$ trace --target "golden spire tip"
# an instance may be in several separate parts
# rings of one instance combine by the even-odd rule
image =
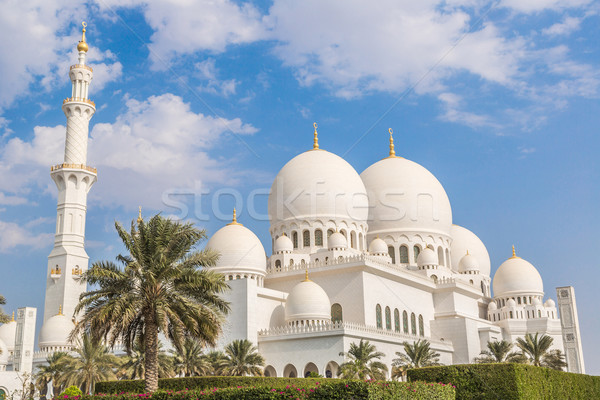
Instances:
[[[63,315],[62,310],[62,305],[59,305],[59,310],[57,315]]]
[[[310,280],[308,276],[308,269],[306,269],[305,272],[305,278],[304,282],[309,282]]]
[[[232,222],[226,225],[243,225],[239,223],[237,221],[237,213],[235,208],[233,208],[233,211]]]
[[[393,132],[392,128],[389,128],[388,131],[390,135],[389,142],[390,140],[390,144],[389,146],[390,150],[389,153],[389,157],[392,158],[396,157],[395,152],[393,138]]]
[[[512,249],[512,255],[511,259],[517,258],[521,258],[517,256],[516,255],[515,247],[513,244]]]
[[[83,22],[82,23],[82,38],[79,42],[77,46],[77,50],[80,52],[87,52],[88,50],[88,46],[85,39],[85,34],[87,25],[85,21]]]
[[[15,317],[15,313],[13,310],[12,315],[11,323],[12,322],[16,321],[15,320],[14,315]]]
[[[318,126],[316,122],[313,123],[314,131],[313,148],[314,150],[319,149],[318,138],[317,128]]]

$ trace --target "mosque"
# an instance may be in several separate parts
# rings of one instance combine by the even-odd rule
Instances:
[[[247,339],[255,343],[266,361],[265,376],[299,377],[313,372],[333,378],[344,358],[338,354],[364,338],[386,355],[381,361],[389,366],[404,341],[428,340],[444,364],[470,363],[491,340],[514,340],[528,333],[546,334],[554,338],[553,347],[565,353],[569,371],[585,373],[574,289],[569,286],[557,288],[557,303],[544,292],[542,277],[536,267],[516,254],[515,248],[491,279],[491,263],[485,244],[469,229],[453,224],[451,204],[442,184],[425,167],[395,154],[391,129],[388,155],[359,174],[346,160],[319,147],[316,123],[312,148],[300,154],[285,164],[274,179],[268,200],[272,253],[268,257],[260,239],[233,216],[232,221],[213,234],[206,246],[221,253],[215,269],[224,274],[231,289],[226,296],[232,306],[219,341],[219,348],[235,339]],[[79,59],[69,70],[73,93],[61,105],[67,119],[64,162],[51,168],[51,177],[58,188],[55,244],[48,258],[43,325],[35,342],[36,308],[21,307],[12,321],[0,326],[0,396],[12,392],[19,384],[19,374],[35,371],[54,351],[69,351],[74,346],[67,339],[76,321],[73,310],[86,286],[76,279],[88,269],[88,258],[84,246],[87,194],[97,179],[97,170],[87,165],[88,124],[96,110],[87,93],[94,71],[86,62],[85,23],[81,41],[77,44]]]

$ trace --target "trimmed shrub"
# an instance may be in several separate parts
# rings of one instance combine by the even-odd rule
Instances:
[[[68,386],[59,396],[60,398],[71,397],[81,396],[82,395],[82,391],[76,386]]]
[[[466,364],[447,366],[421,368],[408,371],[408,377],[410,381],[417,381],[451,383],[456,386],[456,393],[457,399],[508,399],[530,400],[553,399],[585,399],[600,398],[600,377],[564,372],[551,369],[520,364]]]
[[[430,400],[448,400],[455,399],[455,388],[451,385],[426,383],[420,382],[410,383],[378,381],[364,381],[329,379],[314,380],[298,378],[291,385],[288,378],[271,378],[272,385],[256,386],[242,386],[222,388],[215,387],[202,389],[176,391],[160,390],[151,394],[130,394],[124,393],[107,395],[101,394],[86,396],[82,396],[81,400],[229,400],[272,400],[285,399],[308,400]]]

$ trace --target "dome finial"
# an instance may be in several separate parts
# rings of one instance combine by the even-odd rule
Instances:
[[[512,246],[512,255],[511,259],[519,258],[521,257],[516,256],[515,246],[513,244]]]
[[[243,225],[239,223],[237,221],[237,215],[236,210],[234,207],[233,210],[232,222],[226,225]]]
[[[303,282],[310,282],[310,280],[308,274],[308,269],[306,269],[305,272],[305,278]]]
[[[62,310],[62,305],[63,304],[59,305],[59,310],[57,315],[63,315]]]
[[[14,315],[15,317],[15,313],[13,310],[12,315],[11,323],[12,322],[16,321],[15,320]]]
[[[466,255],[469,255],[469,251],[467,248]]]
[[[142,214],[142,208],[143,207],[139,206],[138,211],[138,216],[137,220],[138,224],[143,221]]]
[[[318,126],[316,122],[313,123],[314,131],[313,148],[314,150],[319,149],[318,139],[318,135],[317,128]]]
[[[87,52],[88,50],[88,46],[85,40],[85,34],[87,25],[85,21],[83,22],[82,23],[82,38],[79,42],[77,46],[77,50],[80,52]]]
[[[396,157],[395,153],[393,137],[393,132],[392,128],[389,128],[388,131],[390,135],[389,141],[390,141],[389,149],[390,148],[389,154],[389,158],[394,158]]]

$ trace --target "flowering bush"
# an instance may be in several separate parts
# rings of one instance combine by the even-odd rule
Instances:
[[[71,398],[75,397],[83,395],[82,394],[82,392],[78,387],[74,386],[69,386],[57,397],[61,399],[66,398]]]
[[[293,384],[286,379],[282,379],[279,384],[251,386],[235,386],[223,388],[216,387],[191,390],[186,389],[178,391],[160,390],[151,394],[147,393],[129,393],[86,395],[82,396],[80,400],[226,400],[360,400],[449,400],[455,398],[455,389],[452,385],[417,382],[410,383],[378,381],[369,381],[326,379],[295,379]],[[270,383],[278,383],[276,378]]]

